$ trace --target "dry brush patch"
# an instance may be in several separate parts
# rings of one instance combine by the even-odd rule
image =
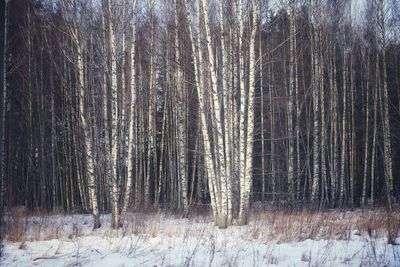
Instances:
[[[378,238],[387,237],[388,232],[387,213],[384,209],[374,209],[372,210],[338,211],[337,210],[319,211],[302,210],[300,211],[276,210],[258,210],[253,212],[249,225],[249,234],[257,238],[262,238],[267,241],[270,240],[276,240],[280,242],[301,241],[307,239],[324,239],[347,240],[353,235],[360,235],[364,236],[368,235],[373,238]],[[392,228],[396,228],[400,220],[400,210],[396,209],[391,215]],[[399,236],[399,227],[395,230]]]
[[[68,239],[88,235],[99,235],[105,237],[111,237],[133,235],[141,235],[153,238],[160,236],[173,237],[214,235],[215,231],[223,231],[240,232],[240,239],[249,240],[276,241],[280,243],[310,239],[318,240],[323,239],[349,240],[352,235],[369,236],[373,238],[388,237],[388,223],[386,210],[382,209],[345,211],[330,210],[324,211],[296,210],[292,211],[286,210],[263,209],[253,211],[248,225],[241,227],[234,225],[226,230],[217,230],[210,215],[191,216],[190,218],[183,218],[176,214],[159,212],[147,213],[131,213],[126,216],[126,222],[120,230],[109,230],[110,215],[102,215],[102,228],[97,230],[91,230],[92,219],[90,215],[36,214],[28,214],[16,208],[6,218],[6,239],[12,242],[20,242],[38,240],[60,239],[64,238]],[[398,209],[392,212],[390,220],[392,231],[396,231],[396,235],[399,236],[400,211]]]

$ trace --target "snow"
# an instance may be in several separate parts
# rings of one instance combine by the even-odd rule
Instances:
[[[31,217],[21,221],[27,225],[24,241],[13,242],[4,241],[4,253],[0,266],[194,266],[400,266],[400,246],[388,245],[385,236],[371,237],[353,226],[349,227],[347,237],[342,239],[337,238],[325,239],[321,237],[287,240],[278,235],[271,239],[268,234],[271,227],[261,219],[254,220],[247,226],[232,226],[227,229],[219,229],[213,225],[212,220],[209,216],[184,219],[172,215],[158,214],[131,214],[128,225],[118,230],[110,230],[110,215],[102,215],[101,220],[103,225],[100,229],[92,230],[92,218],[88,215],[59,215]],[[303,228],[303,237],[308,235]]]

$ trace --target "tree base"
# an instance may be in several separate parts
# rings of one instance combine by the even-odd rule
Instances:
[[[93,228],[94,230],[100,228],[101,226],[100,217],[97,215],[98,216],[94,215],[93,217],[94,221]]]
[[[226,229],[228,227],[227,218],[226,216],[217,216],[216,222],[216,226],[217,225],[219,229]]]

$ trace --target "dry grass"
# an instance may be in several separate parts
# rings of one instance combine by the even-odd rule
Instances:
[[[400,210],[395,210],[392,214],[391,219],[391,223],[387,223],[387,214],[384,208],[364,211],[360,210],[352,211],[324,211],[318,212],[306,210],[300,211],[272,210],[261,210],[253,212],[249,227],[249,235],[253,238],[262,238],[265,240],[276,240],[280,242],[299,241],[307,239],[325,239],[348,240],[351,235],[368,235],[374,238],[386,237],[388,232],[388,224],[395,236],[399,234]]]
[[[389,256],[393,252],[385,250],[393,247],[383,243],[382,237],[388,237],[388,222],[397,237],[399,232],[400,210],[394,211],[389,221],[385,209],[346,211],[312,211],[308,210],[296,211],[267,209],[252,210],[249,225],[239,226],[235,223],[226,229],[220,229],[214,225],[211,214],[192,215],[183,219],[181,215],[161,212],[145,213],[128,213],[122,228],[114,229],[110,228],[111,214],[101,216],[102,225],[100,229],[92,230],[92,215],[40,214],[36,216],[27,215],[16,209],[6,216],[8,231],[5,238],[15,243],[20,250],[31,250],[30,241],[57,239],[59,243],[52,256],[40,255],[34,260],[43,260],[67,255],[66,250],[77,256],[70,262],[81,263],[80,253],[86,253],[81,242],[94,240],[102,244],[102,249],[96,253],[120,253],[130,258],[143,257],[159,257],[162,266],[170,264],[168,253],[176,253],[175,259],[182,266],[190,266],[200,262],[202,266],[216,264],[220,265],[235,266],[242,264],[241,258],[245,255],[250,255],[254,266],[278,265],[284,260],[276,249],[279,243],[298,242],[306,239],[325,240],[320,243],[308,240],[304,242],[305,247],[294,257],[308,266],[325,266],[334,261],[351,264],[361,259],[361,265],[372,266],[385,266],[392,261]],[[363,241],[359,250],[350,252],[335,251],[335,240],[346,240],[338,245],[351,244],[352,240]],[[310,248],[310,243],[322,246],[316,250]],[[171,249],[178,244],[178,250]],[[360,235],[363,239],[357,239],[356,235]],[[281,246],[287,249],[288,243]],[[400,258],[397,251],[394,257]]]
[[[23,249],[26,241],[30,241],[47,240],[63,238],[71,238],[82,235],[82,227],[70,222],[70,216],[60,216],[39,211],[27,212],[24,208],[18,207],[10,210],[9,214],[5,215],[6,228],[5,226],[6,231],[5,236],[7,240],[14,242],[21,242],[20,248]],[[64,231],[64,225],[72,226],[70,231]]]
[[[324,211],[318,212],[306,210],[300,211],[276,210],[253,210],[251,216],[249,225],[242,227],[233,225],[226,230],[218,230],[212,222],[212,216],[202,214],[185,219],[176,214],[168,214],[156,212],[152,213],[137,213],[129,214],[122,229],[116,230],[109,230],[109,216],[102,217],[103,227],[93,233],[91,229],[91,215],[85,215],[78,220],[72,216],[56,216],[40,213],[26,215],[21,209],[13,209],[7,219],[7,228],[6,239],[15,242],[21,242],[21,247],[24,247],[24,242],[28,240],[44,240],[65,238],[70,239],[85,235],[89,235],[97,233],[105,237],[135,235],[140,235],[154,238],[161,235],[168,237],[197,236],[207,234],[212,235],[214,231],[229,231],[233,234],[239,232],[242,239],[247,240],[276,241],[280,243],[294,241],[301,241],[307,239],[326,239],[349,240],[351,235],[369,236],[373,238],[388,237],[388,225],[392,235],[398,236],[400,227],[400,211],[395,209],[389,222],[384,209],[345,211]]]
[[[10,241],[15,242],[21,242],[21,248],[25,242],[26,238],[26,223],[24,223],[24,210],[17,208],[15,208],[11,210],[11,215],[6,225],[7,236]]]

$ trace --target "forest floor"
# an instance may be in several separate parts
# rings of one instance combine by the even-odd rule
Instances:
[[[227,229],[215,228],[210,215],[194,215],[185,218],[169,213],[129,214],[126,225],[118,230],[110,230],[110,215],[101,215],[102,228],[92,231],[92,217],[88,215],[61,215],[38,214],[24,217],[21,212],[16,211],[7,217],[7,233],[3,249],[3,256],[0,260],[0,266],[179,266],[400,266],[400,245],[389,245],[387,241],[387,216],[383,209],[374,210],[336,211],[313,212],[305,211],[292,212],[267,210],[253,212],[248,225],[244,226],[233,225]],[[395,223],[400,225],[400,212],[393,213]],[[399,234],[395,243],[400,243]]]

